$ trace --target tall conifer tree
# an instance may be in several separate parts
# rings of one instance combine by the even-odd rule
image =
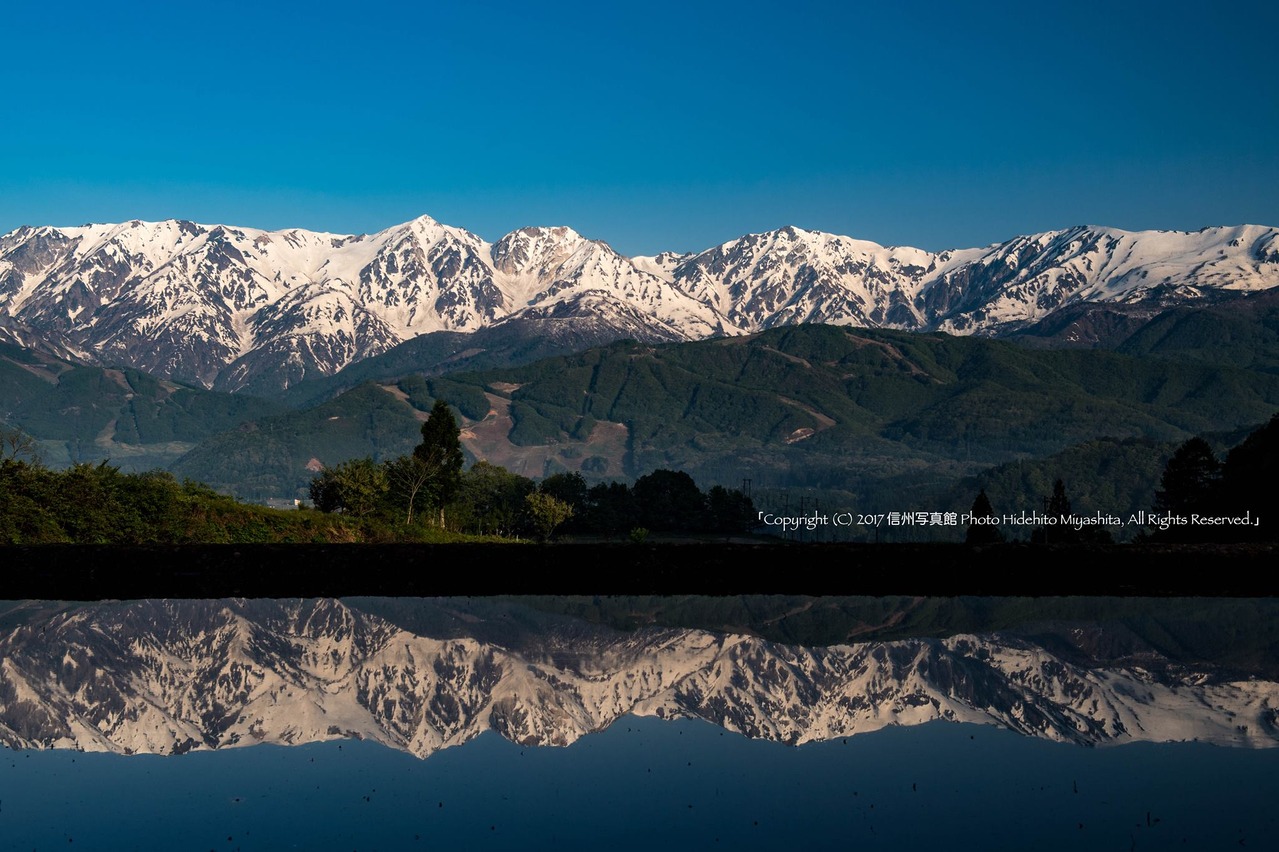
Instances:
[[[460,441],[460,430],[446,401],[437,399],[427,420],[421,428],[422,441],[414,450],[414,456],[427,466],[431,473],[430,502],[436,505],[443,505],[455,496],[460,486],[464,457]]]

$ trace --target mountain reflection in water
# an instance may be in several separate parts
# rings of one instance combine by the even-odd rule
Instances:
[[[30,603],[7,607],[0,645],[0,741],[13,748],[167,754],[267,743],[295,745],[342,739],[370,740],[423,758],[492,730],[519,746],[567,745],[626,716],[701,719],[748,737],[796,745],[937,720],[998,725],[1033,737],[1083,744],[1198,740],[1223,745],[1266,747],[1278,744],[1279,685],[1267,678],[1275,661],[1264,660],[1259,676],[1203,659],[1176,659],[1120,624],[1055,623],[1035,629],[802,647],[741,634],[662,626],[621,631],[510,602],[451,600],[317,600],[142,601],[77,605]]]

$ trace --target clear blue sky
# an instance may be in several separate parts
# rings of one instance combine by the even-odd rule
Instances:
[[[519,226],[567,224],[628,254],[702,249],[742,234],[788,224],[929,249],[983,245],[1021,233],[1088,223],[1136,229],[1279,222],[1279,4],[1268,2],[971,3],[703,2],[365,2],[276,4],[265,12],[246,2],[10,4],[0,15],[0,66],[6,86],[0,122],[0,233],[21,225],[177,217],[266,228],[302,227],[345,233],[374,231],[424,213],[492,240]]]

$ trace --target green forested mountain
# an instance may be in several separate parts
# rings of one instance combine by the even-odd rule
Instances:
[[[984,489],[996,514],[1042,510],[1058,479],[1063,481],[1073,509],[1078,515],[1113,514],[1126,519],[1139,510],[1151,511],[1160,476],[1167,461],[1180,442],[1131,438],[1120,440],[1099,437],[1043,458],[1031,458],[1005,463],[954,485],[945,499],[947,503],[965,506],[971,503],[979,489]],[[1139,534],[1142,529],[1130,528],[1117,532],[1121,539]],[[1031,530],[1008,531],[1010,537],[1025,538]]]
[[[1267,291],[1220,304],[1197,309],[1186,306],[1171,309],[1153,318],[1116,347],[1117,351],[1134,356],[1154,356],[1205,364],[1234,366],[1271,373],[1279,373],[1279,292]]]
[[[269,376],[245,391],[263,390],[267,396],[277,395],[286,404],[299,408],[310,406],[367,382],[391,382],[410,374],[432,377],[456,372],[507,367],[529,363],[545,358],[577,352],[612,342],[619,336],[610,329],[583,319],[521,318],[470,333],[441,331],[422,335],[404,342],[381,354],[353,363],[332,376],[305,381],[291,387],[282,395],[271,391]]]
[[[464,419],[463,442],[471,454],[530,477],[571,469],[593,479],[632,478],[661,467],[689,471],[699,482],[735,484],[748,477],[757,485],[838,489],[861,510],[891,511],[894,497],[946,493],[955,482],[1008,462],[1046,456],[1099,439],[1178,442],[1192,435],[1255,426],[1279,409],[1279,375],[1227,365],[1190,363],[1097,350],[1031,350],[1000,341],[821,326],[797,326],[749,336],[663,346],[623,343],[522,366],[358,388],[312,410],[273,417],[201,445],[178,464],[177,471],[248,496],[293,496],[309,481],[308,460],[330,464],[352,456],[401,454],[414,442],[416,423],[435,397],[447,399]],[[1095,450],[1098,470],[1107,451]]]
[[[369,383],[313,408],[264,418],[209,438],[174,463],[171,468],[178,476],[202,481],[215,488],[246,499],[305,497],[308,481],[324,467],[355,457],[371,455],[380,460],[408,452],[418,439],[417,400]]]
[[[581,344],[591,329],[515,327],[488,331],[488,337],[432,334],[274,400],[216,393],[157,380],[133,370],[85,367],[0,344],[0,421],[34,436],[45,461],[54,467],[106,459],[126,471],[161,467],[248,499],[304,497],[317,470],[351,458],[390,459],[408,452],[433,401],[444,398],[460,416],[466,453],[534,479],[562,471],[581,472],[589,481],[631,480],[660,468],[688,471],[699,483],[738,486],[747,479],[772,509],[802,500],[861,511],[966,509],[983,486],[998,510],[1035,509],[1062,478],[1077,511],[1126,511],[1149,505],[1166,459],[1186,437],[1206,435],[1220,454],[1279,409],[1279,294],[1262,293],[1196,309],[1084,310],[1026,336],[1020,343],[824,326],[796,326],[743,337],[670,345],[624,342],[524,364],[537,355]]]
[[[1226,365],[1274,373],[1279,371],[1279,291],[1264,291],[1255,293],[1218,294],[1216,303],[1167,307],[1145,303],[1082,303],[1061,309],[1039,323],[1009,338],[1030,348],[1101,348],[1136,356],[1150,356],[1210,365]]]
[[[474,352],[467,342],[471,336],[465,333],[442,331],[422,335],[405,342],[384,353],[355,362],[332,376],[308,379],[290,387],[282,394],[277,390],[273,390],[265,378],[261,389],[254,385],[245,389],[248,393],[260,392],[267,396],[274,395],[293,408],[306,408],[320,403],[367,382],[390,381],[409,374],[434,374],[447,369],[447,365],[466,361]],[[491,366],[491,362],[485,362],[482,366]]]
[[[36,439],[45,462],[57,466],[108,459],[123,470],[143,470],[167,465],[208,437],[283,409],[271,401],[208,391],[157,379],[136,370],[79,366],[9,344],[0,344],[0,424],[19,428]]]
[[[1082,303],[1056,311],[1048,319],[1008,338],[1031,349],[1104,349],[1137,356],[1152,356],[1211,365],[1226,365],[1279,373],[1279,292],[1265,292],[1223,296],[1220,303],[1166,308],[1143,303]],[[472,333],[440,331],[410,339],[379,355],[358,361],[331,376],[308,379],[279,392],[268,375],[245,387],[242,393],[259,394],[296,409],[312,406],[366,382],[392,382],[408,374],[434,376],[515,366],[606,345],[613,337],[588,323],[544,318],[511,321]]]
[[[656,348],[624,344],[509,370],[453,377],[454,381],[485,388],[509,402],[513,426],[507,437],[516,446],[580,444],[598,423],[624,424],[629,434],[625,473],[633,475],[661,465],[695,469],[722,455],[756,454],[763,468],[771,461],[788,469],[819,464],[844,468],[909,457],[983,466],[1017,456],[1042,455],[1101,436],[1167,439],[1265,421],[1279,403],[1279,380],[1231,368],[1178,365],[1095,351],[1029,351],[998,341],[802,325],[751,336]]]

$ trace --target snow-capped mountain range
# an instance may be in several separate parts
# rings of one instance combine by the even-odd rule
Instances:
[[[524,228],[492,242],[425,216],[371,235],[345,236],[299,230],[269,231],[171,220],[62,228],[25,226],[0,237],[0,338],[84,363],[128,366],[180,381],[235,391],[267,375],[280,387],[335,371],[417,336],[436,331],[470,332],[518,319],[582,318],[617,334],[652,341],[684,341],[810,322],[995,336],[1026,327],[1064,306],[1091,301],[1148,302],[1166,305],[1279,286],[1279,229],[1252,225],[1208,228],[1194,233],[1083,227],[1019,237],[991,247],[934,253],[790,227],[742,237],[699,253],[629,258],[566,227]]]
[[[295,744],[344,738],[370,739],[423,757],[491,730],[524,745],[566,745],[627,715],[700,718],[750,737],[797,744],[935,720],[996,724],[1033,736],[1084,744],[1188,740],[1257,747],[1279,746],[1279,684],[1261,680],[1226,681],[1153,655],[1102,668],[1087,668],[1017,637],[972,635],[809,648],[781,645],[749,636],[651,628],[627,634],[598,629],[552,630],[516,648],[472,638],[430,638],[338,601],[223,600],[219,601],[141,601],[80,606],[0,636],[0,742],[16,748],[68,748],[125,753],[171,753],[266,743]]]

